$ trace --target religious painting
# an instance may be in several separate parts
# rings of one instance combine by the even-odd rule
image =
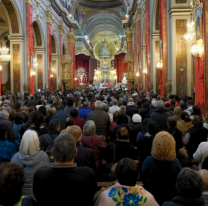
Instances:
[[[181,98],[185,95],[187,95],[187,44],[185,40],[184,36],[187,32],[187,20],[183,19],[179,20],[176,20],[176,92],[179,96],[179,98]]]
[[[202,22],[201,18],[202,16],[202,10],[199,6],[195,11],[195,27],[196,41],[202,38],[202,24],[201,26]]]
[[[37,61],[38,65],[37,70],[37,85],[38,89],[41,89],[42,91],[43,87],[43,61],[42,54],[37,54]]]
[[[13,44],[13,83],[14,93],[19,93],[20,91],[20,45],[18,44]]]

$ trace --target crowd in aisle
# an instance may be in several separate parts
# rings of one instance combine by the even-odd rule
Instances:
[[[133,90],[128,91],[109,89],[98,91],[93,88],[80,89],[64,91],[63,94],[59,91],[48,92],[48,91],[37,92],[33,95],[23,94],[5,94],[0,97],[0,205],[5,206],[65,205],[110,206],[199,206],[208,205],[208,114],[202,114],[200,106],[195,105],[193,98],[185,96],[180,98],[176,95],[168,95],[160,96],[154,92],[148,93]]]

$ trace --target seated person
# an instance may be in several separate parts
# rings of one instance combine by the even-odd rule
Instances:
[[[1,165],[0,168],[0,205],[4,206],[5,205],[26,206],[24,205],[31,206],[36,205],[34,200],[33,202],[32,197],[26,197],[22,196],[22,188],[24,184],[25,180],[24,173],[24,168],[14,163],[6,163],[8,164]]]
[[[204,183],[202,177],[197,172],[192,170],[189,168],[183,168],[179,174],[176,181],[176,187],[179,195],[175,197],[169,202],[165,202],[162,206],[192,206],[190,205],[197,206],[204,206],[205,204],[204,200],[202,196],[204,185]]]
[[[59,136],[55,139],[53,148],[51,151],[55,161],[53,165],[49,168],[43,167],[41,168],[35,173],[34,178],[33,191],[36,199],[39,205],[49,205],[53,206],[58,205],[75,205],[79,206],[84,205],[90,206],[93,205],[93,198],[95,193],[97,189],[97,184],[95,176],[93,170],[88,167],[78,167],[74,160],[77,154],[76,142],[73,136],[68,134],[64,134]]]
[[[157,203],[152,195],[142,187],[136,184],[138,176],[139,170],[138,166],[137,165],[133,160],[126,158],[124,158],[119,161],[116,167],[116,173],[115,171],[116,177],[118,182],[101,193],[95,204],[95,206],[116,206],[115,201],[117,205],[130,206],[135,206],[139,205],[146,206],[158,206],[158,203]]]
[[[8,162],[10,162],[10,161],[15,153],[17,152],[15,144],[12,143],[8,141],[7,136],[7,126],[4,124],[0,124],[0,135],[1,133],[0,138],[0,164]]]

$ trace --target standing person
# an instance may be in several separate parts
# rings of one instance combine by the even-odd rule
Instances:
[[[93,111],[87,107],[89,107],[89,103],[90,102],[86,101],[84,103],[83,101],[83,106],[79,108],[81,109],[78,109],[79,117],[84,119],[86,122],[87,118],[87,115]]]
[[[49,161],[49,159],[46,153],[42,151],[40,151],[39,142],[38,136],[36,132],[31,130],[27,130],[24,134],[20,145],[20,151],[14,155],[11,161],[11,162],[15,163],[24,168],[25,176],[25,183],[22,189],[22,194],[26,196],[30,196],[34,197],[33,192],[33,177],[35,173],[39,168],[44,167],[48,167],[50,166]]]
[[[193,100],[187,100],[186,105],[187,105],[187,109],[185,110],[183,110],[189,114],[190,117],[192,115],[193,111],[193,107],[194,103]]]
[[[61,126],[61,130],[65,129],[65,121],[67,117],[69,117],[68,113],[65,111],[64,110],[64,106],[63,105],[59,105],[58,108],[58,112],[53,115],[51,119],[59,119]]]
[[[79,206],[86,205],[93,205],[93,198],[95,193],[97,189],[97,185],[95,175],[92,169],[85,167],[77,167],[77,163],[74,163],[74,159],[76,156],[77,152],[75,139],[71,135],[67,134],[63,134],[56,138],[54,142],[54,148],[52,149],[52,153],[54,157],[55,163],[49,168],[41,168],[36,172],[34,176],[34,180],[33,191],[39,205],[49,205],[53,206],[58,205],[75,205]]]
[[[108,135],[108,129],[110,125],[110,118],[108,114],[104,111],[103,110],[103,103],[100,101],[96,101],[95,104],[95,111],[92,112],[88,114],[87,121],[89,120],[93,120],[95,124],[96,128],[96,134],[98,135],[102,135],[106,137],[107,139]]]
[[[118,100],[117,99],[113,99],[112,102],[113,105],[110,107],[109,108],[109,113],[114,114],[115,112],[120,110],[120,107],[118,105]]]
[[[173,137],[168,133],[163,131],[157,134],[154,139],[153,142],[151,154],[152,156],[147,157],[144,162],[142,166],[142,174],[141,172],[142,181],[144,184],[144,188],[152,194],[155,198],[159,205],[162,205],[166,201],[170,200],[177,195],[177,191],[175,185],[176,180],[179,173],[181,169],[180,161],[176,158],[175,145],[175,141]]]
[[[72,118],[74,121],[74,125],[76,125],[80,127],[81,129],[82,131],[83,129],[83,127],[85,123],[85,120],[84,119],[79,117],[78,114],[78,110],[76,109],[72,109],[74,110],[71,110],[70,114]]]
[[[164,102],[161,100],[159,100],[158,102],[157,100],[156,109],[157,107],[156,111],[151,114],[150,119],[156,121],[158,123],[160,127],[160,131],[166,130],[167,128],[167,120],[169,116],[170,118],[171,114],[165,110],[164,106]]]
[[[126,107],[126,114],[132,118],[132,117],[134,114],[138,114],[139,113],[138,109],[139,108],[135,105],[134,100],[133,98],[129,98],[128,103]]]
[[[70,118],[70,113],[72,109],[74,109],[73,105],[73,101],[70,97],[67,102],[67,105],[64,111],[68,113],[68,114]]]

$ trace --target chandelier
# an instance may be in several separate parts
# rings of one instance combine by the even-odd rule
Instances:
[[[9,50],[6,46],[6,41],[2,41],[2,47],[0,47],[0,59],[2,67],[6,66],[9,62],[11,58],[11,55],[9,55]]]

